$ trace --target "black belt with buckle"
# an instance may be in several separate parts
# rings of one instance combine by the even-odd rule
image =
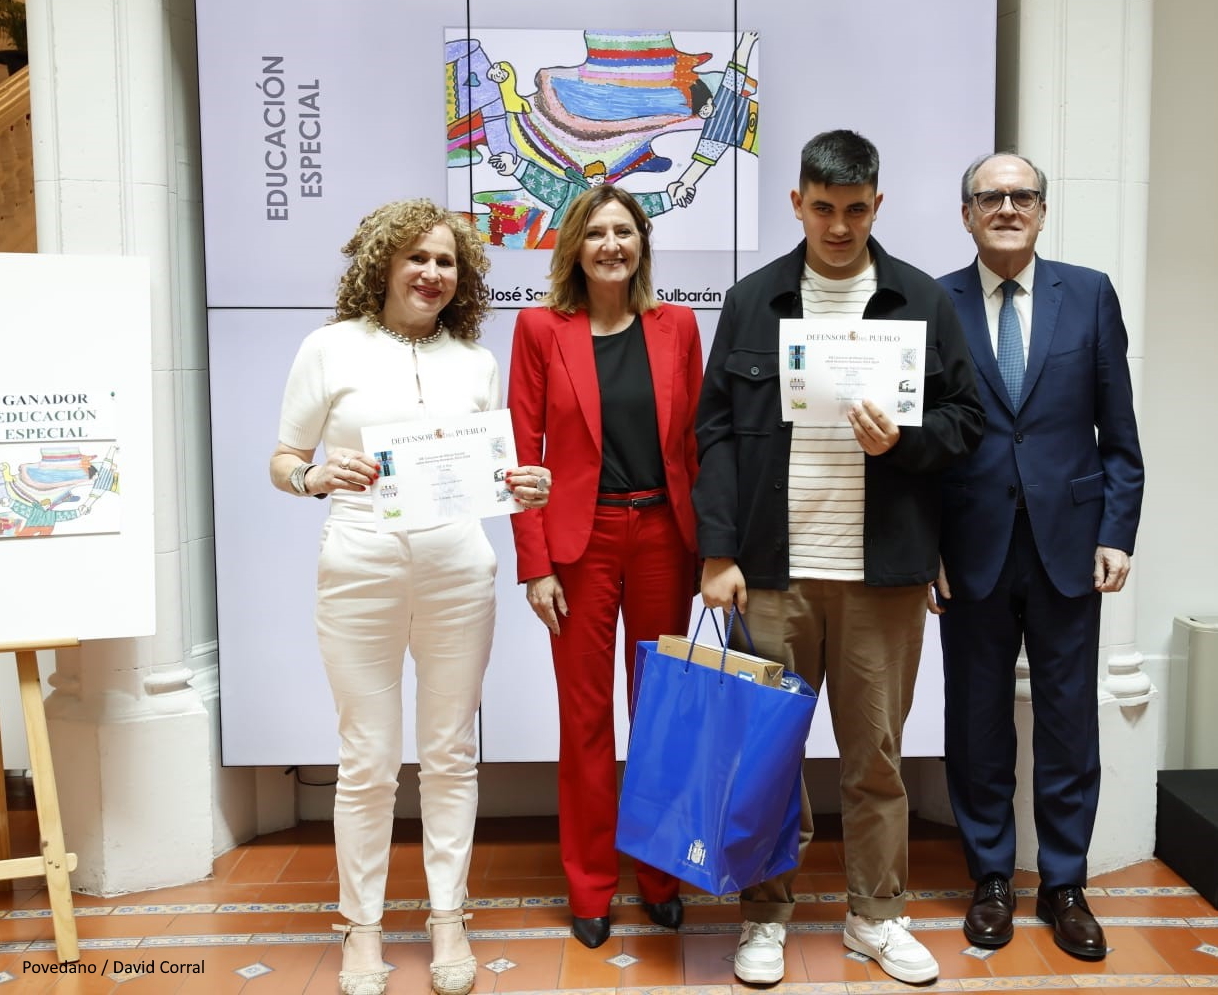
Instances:
[[[627,507],[635,509],[643,508],[666,504],[668,500],[666,493],[662,492],[641,497],[630,497],[624,496],[619,498],[610,496],[597,496],[596,505],[614,507]]]

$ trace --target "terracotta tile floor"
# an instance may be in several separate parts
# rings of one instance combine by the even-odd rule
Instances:
[[[61,975],[36,972],[56,962],[47,895],[35,879],[16,880],[11,891],[0,891],[0,993],[109,993],[286,995],[336,993],[340,946],[328,927],[335,918],[336,886],[330,823],[305,823],[294,829],[256,839],[218,858],[210,881],[105,900],[77,893],[74,900],[84,974]],[[637,903],[626,862],[610,940],[600,950],[587,950],[571,937],[553,818],[487,819],[479,824],[471,877],[471,939],[480,967],[474,992],[580,992],[589,995],[740,995],[753,989],[735,981],[730,961],[738,933],[738,915],[732,902],[699,893],[688,893],[686,923],[678,935],[651,925]],[[1090,964],[1062,954],[1032,912],[1036,876],[1020,873],[1016,940],[989,955],[969,948],[959,929],[970,891],[954,830],[915,821],[911,851],[910,914],[916,933],[938,958],[942,977],[924,991],[1149,988],[1180,991],[1218,987],[1218,912],[1162,863],[1153,860],[1092,879],[1089,894],[1112,947],[1106,960]],[[787,947],[787,978],[775,993],[866,993],[910,990],[840,945],[844,904],[840,828],[824,816],[796,887],[802,895]],[[430,990],[418,824],[403,820],[396,828],[385,922],[391,993],[425,995]],[[35,837],[34,813],[18,809],[12,813],[14,853],[28,853]],[[173,967],[201,966],[201,974],[171,973]]]

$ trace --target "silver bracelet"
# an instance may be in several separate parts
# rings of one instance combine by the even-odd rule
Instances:
[[[315,468],[316,464],[302,462],[293,468],[290,474],[289,481],[291,486],[296,494],[307,497],[308,493],[305,482],[305,478],[307,474],[311,469]]]

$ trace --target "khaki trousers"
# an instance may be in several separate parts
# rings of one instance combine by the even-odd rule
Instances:
[[[905,587],[870,587],[860,582],[794,579],[787,591],[749,588],[745,620],[758,655],[780,662],[803,677],[815,689],[827,688],[828,704],[841,761],[840,796],[849,910],[875,918],[890,918],[903,914],[908,870],[908,803],[900,768],[902,728],[911,706],[925,623],[925,584]],[[742,918],[759,922],[786,922],[792,919],[796,869],[741,891]],[[803,788],[800,845],[801,863],[814,829],[806,783]],[[744,648],[744,638],[738,626],[733,633],[733,645]]]

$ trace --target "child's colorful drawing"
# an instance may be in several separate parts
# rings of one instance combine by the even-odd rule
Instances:
[[[470,212],[488,244],[512,248],[553,248],[557,229],[571,201],[584,190],[601,183],[625,183],[651,217],[658,218],[680,207],[683,226],[705,220],[705,234],[696,244],[709,250],[740,247],[740,232],[721,222],[724,204],[695,203],[698,185],[730,148],[758,155],[758,81],[748,71],[759,34],[746,30],[735,43],[729,33],[699,34],[698,39],[718,39],[724,53],[681,51],[668,31],[551,31],[496,29],[479,30],[476,37],[452,28],[445,47],[447,145],[450,207]],[[584,60],[574,65],[552,65],[546,53],[573,51],[575,38]],[[752,188],[736,192],[747,203],[756,203],[755,169]],[[537,65],[529,87],[517,67]]]

